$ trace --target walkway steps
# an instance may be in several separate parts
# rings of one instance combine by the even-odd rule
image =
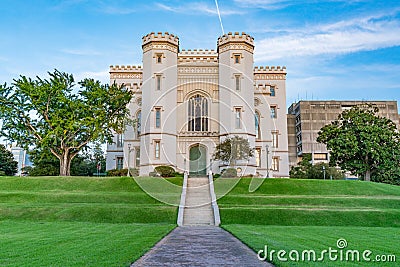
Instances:
[[[131,265],[132,267],[145,266],[172,266],[176,267],[187,266],[238,266],[242,267],[274,266],[258,260],[256,253],[242,243],[228,232],[218,227],[212,226],[183,226],[175,229],[157,244],[156,246],[137,261]]]
[[[211,205],[211,198],[210,191],[209,182],[207,177],[192,177],[188,179],[188,183],[186,196],[186,200],[183,218],[183,225],[214,225],[214,216]]]

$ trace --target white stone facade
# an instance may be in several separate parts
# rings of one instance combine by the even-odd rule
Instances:
[[[211,160],[215,146],[226,137],[238,135],[249,140],[250,145],[256,149],[255,157],[245,161],[237,162],[236,167],[241,175],[250,175],[267,176],[267,164],[269,177],[289,177],[288,143],[286,113],[286,67],[253,67],[254,38],[244,33],[228,33],[218,38],[217,50],[180,50],[178,37],[168,33],[151,33],[143,37],[143,67],[129,66],[110,66],[110,83],[124,84],[136,94],[129,106],[133,118],[139,122],[138,127],[128,127],[123,136],[114,136],[114,144],[107,145],[107,169],[124,168],[138,168],[141,176],[147,176],[156,166],[168,165],[180,172],[186,170],[192,173],[204,174],[211,169],[215,174],[228,167],[224,163]]]

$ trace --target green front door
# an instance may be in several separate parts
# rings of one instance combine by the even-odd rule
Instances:
[[[206,174],[207,167],[206,148],[203,146],[197,145],[190,148],[190,175],[195,176],[205,176]]]

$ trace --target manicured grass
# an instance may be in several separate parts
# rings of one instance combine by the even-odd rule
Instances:
[[[366,227],[348,226],[344,227],[330,226],[277,226],[255,225],[226,225],[222,227],[231,232],[249,246],[256,251],[263,250],[267,244],[269,254],[272,249],[276,251],[273,255],[272,262],[277,266],[379,266],[398,266],[395,262],[377,263],[374,256],[381,255],[395,255],[398,264],[400,260],[399,246],[400,242],[400,228],[390,227]],[[304,261],[301,260],[302,251],[307,250],[314,250],[316,253],[316,259],[320,258],[323,250],[330,248],[343,251],[343,261],[340,261],[340,252],[331,256],[338,255],[337,261],[329,261],[329,254],[325,254],[324,261],[308,261],[306,256]],[[346,262],[346,250],[358,250],[360,253],[360,262],[353,260],[350,256]],[[297,250],[300,254],[298,262],[290,260],[288,253],[292,250]],[[285,257],[288,261],[280,261],[277,257],[277,251],[285,250],[287,253]],[[347,242],[347,247],[342,249],[337,248],[337,239],[345,239]],[[370,258],[372,262],[367,262],[362,257],[362,253],[366,250],[372,251]],[[271,258],[269,255],[267,259],[271,262]]]
[[[1,240],[0,259],[0,266],[91,266],[95,267],[102,266],[128,266],[148,250],[161,238],[174,228],[174,225],[168,224],[121,224],[78,222],[35,222],[13,221],[2,221],[0,224],[0,236]]]
[[[258,189],[253,192],[248,191],[252,179],[229,180],[225,179],[218,179],[215,183],[221,217],[222,227],[229,231],[257,252],[267,245],[269,250],[284,250],[288,253],[292,250],[300,251],[300,260],[302,250],[314,250],[319,258],[321,251],[330,247],[337,249],[336,243],[338,239],[343,238],[347,240],[349,250],[370,250],[374,253],[369,257],[374,260],[376,255],[395,255],[398,263],[400,259],[399,249],[400,237],[400,187],[383,184],[354,181],[330,181],[279,179],[266,179]],[[276,251],[272,262],[277,266],[397,266],[396,263],[340,261],[329,261],[329,254],[325,255],[323,262],[291,261],[286,253],[287,262],[278,260]]]
[[[108,178],[62,177],[47,177],[31,178],[9,177],[0,179],[0,220],[11,219],[58,221],[104,222],[113,223],[165,223],[176,224],[177,206],[167,205],[143,191],[133,179],[128,177]],[[164,187],[160,196],[167,196],[170,204],[179,203],[180,195],[180,186],[173,186],[174,191],[169,191]],[[160,178],[151,178],[158,180],[151,184],[166,182]],[[145,180],[150,178],[142,178]]]
[[[177,208],[176,204],[179,203],[181,190],[180,184],[182,179],[178,178],[165,179],[159,178],[138,178],[134,179],[126,177],[110,178],[62,177],[0,177],[0,266],[127,266],[142,255],[164,236],[176,226]]]
[[[251,179],[241,179],[229,193],[219,199],[218,204],[220,208],[222,224],[249,224],[282,225],[296,225],[300,226],[309,225],[319,226],[324,225],[328,226],[333,225],[337,226],[354,225],[363,226],[400,227],[400,187],[375,183],[368,183],[360,181],[329,181],[307,180],[277,179],[266,179],[262,185],[253,193],[248,190]],[[227,181],[222,179],[219,183],[222,189]],[[221,190],[216,188],[217,194]]]

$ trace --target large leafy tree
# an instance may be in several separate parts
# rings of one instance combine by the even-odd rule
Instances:
[[[60,163],[60,176],[69,176],[72,159],[91,142],[112,142],[112,132],[122,133],[129,117],[129,111],[126,106],[132,100],[132,92],[115,84],[111,85],[104,85],[92,79],[84,79],[76,84],[72,75],[56,70],[52,73],[49,73],[50,79],[43,79],[39,77],[33,79],[22,76],[14,81],[11,86],[4,85],[0,87],[0,115],[4,121],[0,134],[26,148],[34,146],[38,149],[49,149],[52,154],[57,157]]]
[[[238,160],[247,160],[254,156],[254,148],[251,148],[248,140],[239,136],[232,137],[228,137],[223,140],[225,141],[220,142],[216,147],[213,157],[216,160],[220,160],[224,162],[229,162],[229,166],[234,166]]]
[[[0,144],[0,173],[3,173],[3,175],[7,175],[10,176],[15,175],[18,171],[18,164],[14,159],[14,158],[13,154],[9,151],[8,151],[4,145]]]
[[[400,165],[400,136],[396,128],[396,124],[387,118],[378,116],[378,108],[371,105],[367,107],[353,107],[352,109],[343,111],[337,120],[328,125],[324,126],[320,131],[317,140],[318,142],[326,144],[331,156],[331,161],[339,166],[344,170],[349,171],[353,174],[362,177],[367,181],[376,181],[390,183],[399,183]]]

